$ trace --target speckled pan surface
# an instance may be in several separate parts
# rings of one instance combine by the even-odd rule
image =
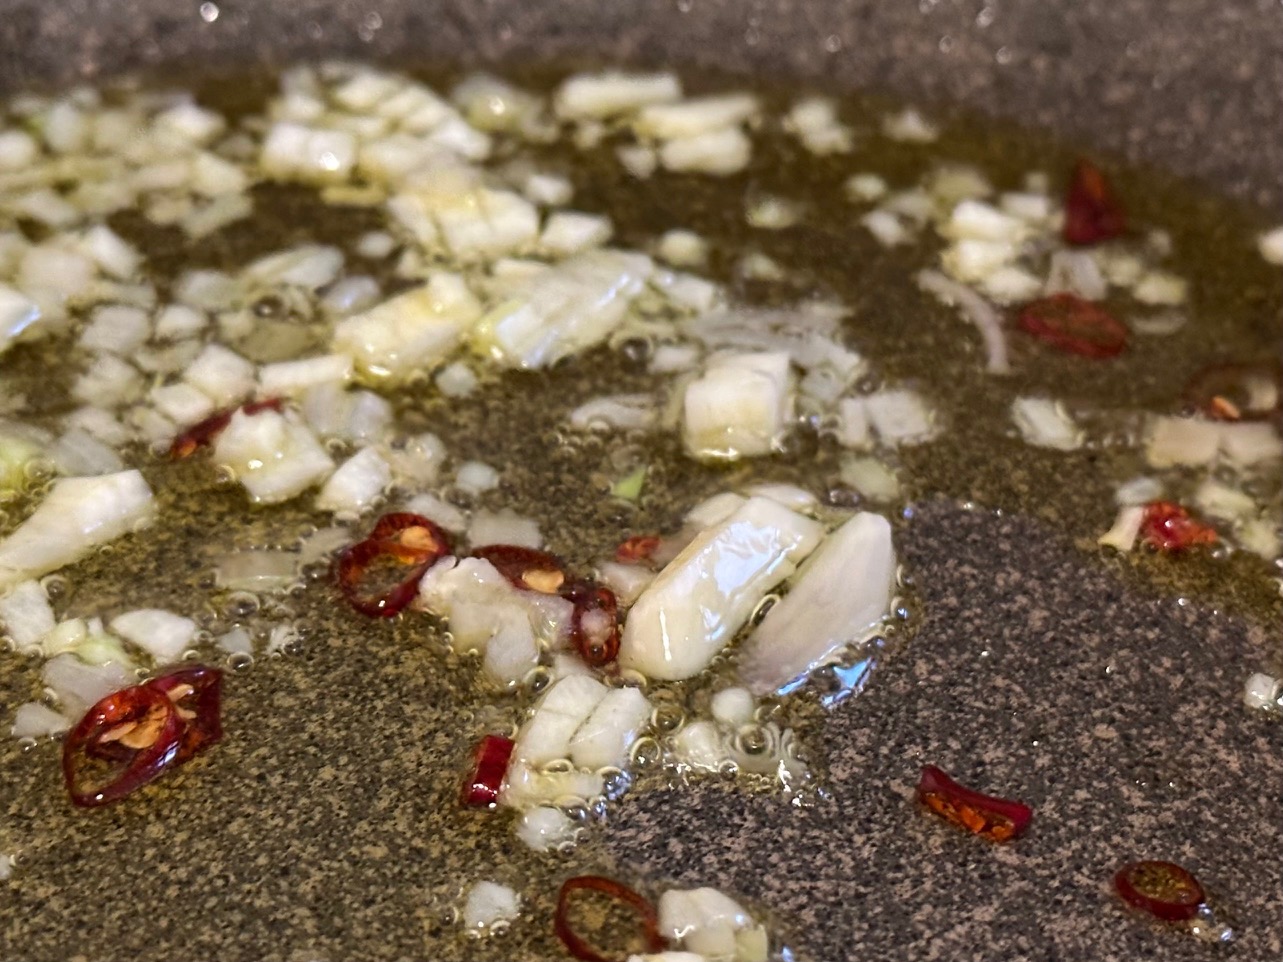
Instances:
[[[1128,589],[1038,522],[927,504],[907,530],[903,548],[923,587],[921,641],[882,669],[868,691],[836,713],[821,752],[831,777],[832,799],[802,810],[713,788],[633,798],[615,814],[608,844],[630,870],[694,884],[715,882],[775,908],[804,957],[820,960],[982,960],[986,962],[1180,962],[1214,957],[1255,962],[1283,957],[1283,726],[1259,723],[1237,707],[1244,673],[1283,626],[1251,625],[1203,607]],[[392,59],[573,57],[721,69],[888,88],[915,98],[977,106],[1203,179],[1236,196],[1276,205],[1283,194],[1283,8],[1278,3],[1012,2],[622,2],[290,3],[108,2],[0,3],[0,83],[10,88],[200,59],[226,68],[337,53]],[[454,784],[394,784],[418,759],[452,745],[441,718],[417,710],[442,683],[420,661],[354,658],[323,650],[281,666],[269,691],[253,680],[229,699],[229,714],[262,742],[230,749],[239,769],[225,793],[168,807],[166,792],[59,845],[60,870],[0,895],[0,959],[434,959],[440,926],[430,907],[436,882],[467,867],[433,864],[434,847],[422,832],[455,792]],[[1216,949],[1125,918],[1105,887],[1119,860],[1146,855],[1178,859],[1195,869],[1240,935],[1236,944]],[[1037,810],[1037,830],[1013,849],[994,849],[906,816],[917,766],[930,760],[995,791],[1014,784]],[[117,878],[84,878],[75,853],[86,845],[111,846],[120,856]],[[22,802],[57,789],[52,772],[0,814],[17,827],[41,814]],[[476,861],[500,859],[498,839]],[[450,938],[448,956],[470,950]],[[384,696],[370,703],[371,678]]]

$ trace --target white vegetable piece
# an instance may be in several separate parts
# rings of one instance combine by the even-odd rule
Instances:
[[[1147,435],[1145,454],[1147,462],[1154,468],[1164,468],[1178,465],[1193,466],[1208,464],[1216,457],[1221,441],[1220,426],[1215,422],[1194,418],[1159,416],[1151,419]]]
[[[674,266],[691,268],[703,266],[708,256],[708,242],[698,234],[689,230],[674,229],[667,231],[659,238],[656,253],[660,259]]]
[[[239,410],[234,413],[226,429],[220,433],[214,447],[213,458],[216,463],[231,469],[256,503],[275,503],[287,500],[325,479],[335,469],[331,458],[306,426],[270,409],[251,415]]]
[[[486,932],[503,923],[507,923],[517,918],[520,912],[520,898],[512,888],[489,881],[481,881],[472,886],[467,896],[462,912],[462,920],[465,927],[472,930]]]
[[[108,352],[129,356],[144,344],[150,335],[150,321],[146,312],[138,308],[120,305],[103,305],[94,310],[89,323],[82,332],[78,342],[80,347],[92,352]]]
[[[759,112],[758,98],[746,93],[733,93],[688,99],[677,103],[647,106],[639,112],[632,125],[637,136],[664,140],[677,139],[737,126],[750,120]]]
[[[689,890],[669,890],[661,895],[657,909],[661,934],[708,959],[739,960],[736,936],[739,931],[756,926],[753,917],[735,901],[716,889],[702,887]]]
[[[67,653],[57,655],[46,662],[42,670],[42,680],[56,695],[64,714],[78,719],[91,706],[106,695],[137,683],[137,676],[132,666],[113,661],[95,665],[87,664],[74,654]]]
[[[654,398],[647,394],[621,394],[594,398],[582,404],[570,413],[569,420],[572,426],[581,430],[590,430],[599,428],[629,430],[642,430],[652,426],[658,417],[658,411]]]
[[[622,667],[634,669],[653,679],[678,680],[698,674],[731,640],[767,591],[792,574],[796,567],[819,543],[824,532],[820,525],[766,498],[751,498],[725,520],[701,532],[659,575],[633,606],[623,632],[619,662]]]
[[[357,141],[351,132],[308,127],[301,124],[283,122],[273,125],[264,139],[260,159],[264,172],[279,179],[324,183],[340,182],[348,178],[356,161]]]
[[[524,762],[514,761],[509,767],[500,796],[500,803],[507,807],[525,809],[536,806],[551,805],[583,804],[604,793],[604,777],[599,773],[591,773],[574,770],[562,771],[541,771]]]
[[[843,458],[840,464],[840,480],[865,498],[876,503],[894,503],[900,496],[900,487],[899,480],[894,470],[883,461],[873,456],[849,456]]]
[[[20,653],[38,649],[41,639],[55,628],[55,617],[44,588],[35,579],[18,583],[0,597],[0,628]]]
[[[1250,467],[1260,463],[1273,461],[1283,458],[1283,437],[1272,424],[1266,422],[1218,423],[1219,451],[1230,463],[1240,467]]]
[[[1120,508],[1110,529],[1096,540],[1100,545],[1112,547],[1121,552],[1129,552],[1133,548],[1146,512],[1142,505],[1125,505]]]
[[[140,472],[131,470],[97,477],[60,479],[29,518],[0,543],[0,589],[34,578],[79,560],[93,549],[150,523],[154,517],[155,507],[152,492]]]
[[[40,319],[40,306],[30,298],[5,284],[0,284],[0,355],[17,339],[20,334]]]
[[[1272,264],[1283,266],[1283,225],[1260,235],[1258,242],[1258,249],[1263,259]]]
[[[897,114],[889,115],[883,119],[882,128],[884,135],[891,139],[904,142],[927,143],[934,141],[938,136],[937,128],[913,108],[907,108]]]
[[[766,454],[779,447],[792,419],[794,381],[788,352],[777,351],[716,356],[710,360],[702,377],[689,383],[683,396],[683,440],[688,451],[695,457],[726,460]]]
[[[461,398],[469,396],[479,387],[479,379],[468,364],[462,361],[457,361],[443,367],[434,377],[434,382],[441,393],[450,398]]]
[[[1065,409],[1063,404],[1055,399],[1035,397],[1017,397],[1012,401],[1011,416],[1026,443],[1033,446],[1066,451],[1080,447],[1083,442],[1083,433]]]
[[[460,275],[438,271],[432,275],[426,284],[396,296],[362,313],[342,321],[335,330],[333,350],[352,357],[364,373],[379,377],[404,378],[416,370],[435,365],[452,353],[470,328],[482,316],[482,307]]]
[[[149,398],[156,410],[166,418],[178,425],[195,425],[215,412],[216,404],[206,393],[185,381],[176,384],[158,385],[151,390]]]
[[[376,447],[371,446],[363,448],[342,464],[327,480],[318,494],[316,503],[317,509],[334,512],[361,512],[368,508],[392,482],[392,469]]]
[[[296,581],[303,559],[299,553],[275,549],[250,549],[229,554],[221,560],[215,570],[215,579],[219,587],[231,590],[246,590],[258,593],[284,590]],[[344,530],[345,540],[351,536]]]
[[[717,771],[720,766],[729,759],[727,748],[721,730],[715,722],[707,720],[698,720],[685,725],[673,739],[672,748],[675,758],[681,763],[697,771]]]
[[[645,727],[651,714],[651,704],[638,688],[624,687],[609,690],[574,734],[569,745],[570,758],[576,766],[596,771],[608,767],[623,769],[627,767],[630,750]]]
[[[532,716],[522,727],[516,739],[512,757],[516,760],[537,767],[552,761],[570,757],[572,740],[610,691],[604,684],[589,675],[571,675],[560,680],[551,686],[537,704]]]
[[[567,79],[556,91],[553,102],[555,112],[564,119],[601,119],[615,116],[655,104],[670,103],[681,99],[682,92],[679,80],[673,74],[628,74],[617,72],[606,72],[597,74],[580,74]]]
[[[184,372],[185,380],[205,393],[220,407],[230,406],[243,400],[251,394],[255,385],[255,369],[253,364],[232,350],[217,344],[209,344]]]
[[[752,721],[756,708],[756,701],[751,691],[741,687],[731,687],[719,691],[712,697],[710,708],[713,717],[720,723],[729,727],[736,728]]]
[[[460,465],[456,473],[455,483],[461,488],[471,493],[480,494],[498,487],[500,479],[499,472],[494,467],[479,461],[467,461]]]
[[[911,240],[911,233],[902,220],[894,211],[875,209],[860,217],[859,223],[867,229],[879,243],[886,247],[893,247]]]
[[[658,154],[661,165],[670,172],[703,173],[715,176],[727,176],[743,170],[751,159],[752,143],[746,134],[736,126],[665,141]]]
[[[330,354],[290,361],[285,361],[264,365],[259,372],[259,395],[266,397],[294,396],[318,385],[330,383],[345,384],[351,379],[353,372],[353,359],[349,354]]]
[[[600,563],[597,567],[598,580],[615,593],[619,603],[626,607],[631,606],[644,590],[653,582],[655,575],[649,568],[635,564],[627,564],[611,561]]]
[[[1283,684],[1277,679],[1265,673],[1254,673],[1246,680],[1243,697],[1244,703],[1248,708],[1256,710],[1275,710],[1280,707],[1279,702],[1280,692],[1283,688]]]
[[[73,723],[70,718],[38,702],[31,702],[20,705],[15,712],[11,733],[16,738],[38,738],[59,735],[69,730]]]
[[[518,820],[517,837],[533,850],[543,852],[556,849],[574,841],[578,832],[577,824],[559,809],[549,806],[538,806],[524,811]]]
[[[892,446],[915,444],[929,440],[934,434],[931,411],[923,398],[915,392],[903,389],[895,389],[876,393],[863,398],[865,411],[871,425],[881,441]]]
[[[405,511],[421,515],[436,523],[446,530],[456,534],[464,532],[468,526],[468,517],[462,510],[434,495],[428,494],[419,494],[407,501],[404,507]]]
[[[523,605],[518,603],[493,609],[488,615],[492,628],[492,633],[486,644],[482,662],[483,671],[490,680],[502,687],[510,687],[520,682],[538,665],[539,649],[528,614]]]
[[[176,660],[191,646],[197,632],[197,626],[193,620],[162,609],[138,609],[118,616],[109,623],[112,631],[146,651],[159,664],[165,664]]]
[[[507,366],[531,369],[543,367],[604,341],[625,319],[631,302],[640,293],[653,270],[653,261],[643,254],[611,250],[599,250],[577,255],[516,285],[509,299],[487,313],[476,326],[473,341],[475,349]]]
[[[608,217],[574,211],[560,211],[549,215],[539,239],[539,246],[552,254],[565,256],[589,249],[602,246],[611,236],[612,226]]]
[[[800,569],[791,590],[769,610],[748,638],[742,651],[739,675],[745,686],[758,695],[780,690],[817,667],[844,645],[859,639],[885,616],[895,588],[896,561],[890,524],[880,515],[861,511],[831,534]]]
[[[854,141],[852,130],[839,120],[836,103],[828,97],[808,97],[795,103],[790,109],[785,119],[785,127],[796,136],[809,151],[821,156],[837,153],[846,153],[852,149]]]

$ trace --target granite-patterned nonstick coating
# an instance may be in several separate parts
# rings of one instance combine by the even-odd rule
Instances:
[[[918,577],[926,620],[910,650],[881,668],[869,690],[835,713],[823,747],[833,798],[803,810],[710,787],[635,797],[616,812],[607,840],[624,866],[660,877],[726,886],[773,906],[808,959],[1117,962],[1222,958],[1254,962],[1283,958],[1283,727],[1245,714],[1237,694],[1275,626],[1261,627],[1123,586],[1039,523],[928,504],[907,528],[903,548]],[[729,2],[358,2],[26,2],[0,3],[0,85],[9,88],[167,65],[235,67],[337,53],[393,59],[610,59],[824,79],[989,110],[1208,180],[1222,190],[1266,204],[1283,199],[1283,7],[1274,2],[1095,0],[1088,2]],[[254,683],[241,687],[228,712],[263,741],[227,751],[239,769],[226,796],[176,798],[168,789],[65,840],[59,868],[35,883],[0,891],[0,959],[468,959],[482,951],[449,937],[435,949],[434,881],[499,859],[493,840],[466,866],[437,865],[421,827],[453,797],[454,784],[392,785],[424,755],[457,750],[461,736],[413,709],[444,683],[420,661],[347,658],[331,645],[277,667],[278,688],[251,701]],[[1141,856],[1176,858],[1196,870],[1240,938],[1220,950],[1125,916],[1105,887],[1117,862]],[[1022,796],[1038,810],[1030,836],[1004,849],[962,836],[917,813],[909,800],[918,765],[935,761],[976,786]],[[117,877],[90,879],[77,870],[77,845],[114,846],[121,858]],[[1,814],[16,833],[41,812],[23,804],[58,790],[50,769]],[[386,686],[383,700],[363,695],[372,679]],[[176,873],[167,854],[185,848]]]

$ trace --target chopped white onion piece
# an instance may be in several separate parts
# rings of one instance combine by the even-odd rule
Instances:
[[[606,118],[633,111],[654,104],[670,103],[682,97],[681,84],[673,74],[628,74],[617,72],[607,72],[596,74],[579,74],[563,82],[555,93],[553,103],[556,114],[564,119]]]
[[[606,587],[613,591],[619,603],[626,607],[631,606],[645,589],[654,579],[655,573],[643,566],[609,561],[600,563],[597,567],[598,580]]]
[[[125,465],[114,449],[82,429],[72,427],[67,431],[48,449],[47,455],[54,464],[60,474],[67,476],[89,476],[116,473],[124,470]]]
[[[467,529],[467,540],[471,547],[476,548],[489,545],[504,544],[516,545],[536,549],[542,546],[542,536],[537,522],[532,519],[524,518],[509,509],[504,509],[498,512],[480,510],[475,512]]]
[[[22,333],[38,321],[41,316],[40,306],[33,300],[22,293],[4,284],[0,284],[0,353],[4,352]]]
[[[904,389],[882,391],[863,398],[865,412],[873,429],[881,441],[892,446],[920,444],[931,439],[935,432],[932,412],[919,393]]]
[[[1216,457],[1221,441],[1219,425],[1215,422],[1194,418],[1160,416],[1151,418],[1147,434],[1145,453],[1146,460],[1154,468],[1164,468],[1178,465],[1193,466],[1208,464]]]
[[[1125,505],[1119,508],[1114,522],[1110,529],[1098,538],[1097,542],[1104,546],[1112,547],[1123,553],[1129,552],[1133,548],[1146,512],[1145,506],[1139,505]]]
[[[261,166],[268,175],[279,179],[321,183],[331,183],[347,180],[356,162],[357,139],[349,132],[308,127],[301,124],[282,122],[274,125],[264,138],[260,159]]]
[[[548,216],[539,240],[539,246],[554,255],[565,256],[604,245],[611,235],[613,229],[609,217],[573,211],[559,211]]]
[[[1256,502],[1251,496],[1241,490],[1210,477],[1205,479],[1194,492],[1192,502],[1202,513],[1216,519],[1231,522],[1245,519],[1256,513]]]
[[[708,720],[697,720],[682,727],[672,741],[672,751],[675,758],[679,763],[697,771],[717,771],[720,766],[729,759],[724,737],[717,724]]]
[[[569,757],[576,766],[595,771],[610,767],[621,769],[626,768],[632,746],[646,727],[651,713],[651,704],[639,689],[632,687],[622,687],[609,690],[574,734],[569,743]]]
[[[316,500],[316,506],[319,510],[352,514],[358,514],[369,508],[390,484],[392,480],[392,469],[377,448],[371,446],[363,448],[337,468],[321,488]]]
[[[794,584],[781,601],[776,603],[752,632],[742,650],[739,674],[745,685],[758,695],[776,691],[813,670],[844,645],[856,640],[884,617],[894,590],[896,563],[890,524],[880,515],[864,512],[857,514],[829,536],[799,570]]]
[[[462,923],[466,928],[475,932],[487,932],[512,921],[520,915],[520,898],[512,888],[489,881],[482,881],[473,885],[467,895],[461,914]]]
[[[296,581],[301,557],[298,553],[272,549],[255,549],[231,553],[222,559],[215,570],[216,584],[222,589],[235,591],[268,592],[284,590]]]
[[[77,400],[103,408],[117,406],[137,399],[142,392],[143,382],[137,370],[129,363],[114,355],[106,354],[98,356],[88,369],[78,377],[72,388],[72,394]]]
[[[476,375],[468,364],[462,361],[457,361],[443,367],[434,377],[434,382],[443,395],[453,398],[461,398],[469,396],[478,388],[479,381]]]
[[[566,771],[541,771],[524,762],[515,761],[510,765],[500,796],[500,803],[508,807],[520,809],[549,805],[584,805],[604,792],[604,778],[602,774],[572,770]]]
[[[817,524],[766,498],[752,498],[723,521],[701,532],[658,576],[632,607],[623,632],[619,663],[654,679],[677,680],[697,675],[728,644],[766,592],[793,573],[797,564],[817,546],[824,530]]]
[[[1011,416],[1026,443],[1036,447],[1050,448],[1065,451],[1077,449],[1084,443],[1083,433],[1060,401],[1051,398],[1031,397],[1017,397],[1012,401]]]
[[[177,660],[193,642],[198,628],[193,620],[162,609],[139,609],[119,615],[111,621],[110,627],[112,631],[146,651],[159,664],[164,664]]]
[[[31,516],[0,543],[0,589],[42,575],[78,560],[93,549],[150,523],[155,513],[153,494],[139,471],[133,470],[104,476],[59,479]]]
[[[1239,467],[1250,467],[1262,463],[1276,461],[1283,457],[1283,438],[1278,429],[1268,422],[1241,422],[1218,424],[1219,450],[1230,463]]]
[[[1051,255],[1046,282],[1042,292],[1048,295],[1065,292],[1071,293],[1088,300],[1099,301],[1108,293],[1108,284],[1092,252],[1075,250],[1057,250]]]
[[[1157,479],[1145,476],[1137,476],[1119,485],[1115,492],[1114,499],[1116,504],[1123,506],[1143,505],[1153,501],[1161,499],[1163,492],[1163,484]]]
[[[220,407],[230,406],[243,400],[251,394],[255,385],[255,369],[253,364],[235,352],[218,344],[209,344],[184,372],[185,380],[205,393]]]
[[[691,370],[698,365],[701,355],[700,349],[692,345],[682,344],[664,344],[656,347],[652,355],[649,367],[650,372],[659,374],[673,373]]]
[[[852,149],[854,142],[852,130],[839,121],[836,102],[826,97],[809,97],[795,103],[784,118],[784,128],[794,134],[810,152],[822,156],[837,153],[846,153]]]
[[[178,304],[170,304],[161,310],[156,319],[155,333],[158,338],[167,339],[183,339],[199,333],[207,326],[208,318],[204,313],[186,305]]]
[[[878,242],[887,247],[892,247],[907,242],[911,237],[910,232],[897,214],[891,211],[878,209],[871,211],[862,216],[859,221],[874,237]]]
[[[336,329],[333,344],[334,350],[352,357],[363,372],[378,377],[404,378],[419,369],[437,364],[452,352],[482,313],[481,305],[460,275],[438,271],[425,284],[398,295],[362,313],[341,322]]]
[[[256,503],[273,503],[288,500],[327,477],[335,469],[332,460],[308,428],[273,410],[266,410],[250,415],[238,410],[218,437],[214,447],[213,461],[231,469]]]
[[[573,186],[567,177],[550,173],[536,172],[526,177],[521,190],[527,199],[542,206],[551,207],[561,206],[569,203],[573,196]]]
[[[357,443],[370,443],[382,439],[392,419],[391,404],[378,394],[365,390],[346,391],[336,384],[330,383],[317,386],[307,391],[302,398],[302,412],[306,421],[321,436],[338,438]],[[404,467],[403,460],[417,460],[427,452],[413,439],[406,447],[402,458],[395,459],[398,467]],[[435,470],[444,454],[439,441],[434,440],[430,461],[432,465],[429,481],[435,478]],[[416,470],[415,476],[419,478],[424,472]]]
[[[913,108],[907,108],[897,114],[889,115],[883,119],[882,128],[884,135],[893,140],[916,143],[928,143],[934,141],[938,136],[937,128]]]
[[[1020,219],[1005,213],[990,204],[974,199],[966,199],[957,204],[952,211],[948,220],[940,229],[943,235],[955,240],[969,239],[993,242],[1018,243],[1028,235],[1029,229]]]
[[[290,361],[283,361],[265,365],[259,370],[259,392],[261,396],[270,397],[294,396],[320,384],[331,383],[345,384],[353,375],[353,361],[350,356],[342,354],[329,354]]]
[[[688,137],[745,123],[757,113],[759,106],[756,98],[743,92],[688,99],[678,103],[647,106],[638,113],[632,125],[639,137],[667,140]]]
[[[696,172],[719,176],[727,176],[743,170],[748,164],[752,149],[751,140],[738,128],[730,127],[723,129],[666,141],[660,148],[658,154],[661,165],[669,171],[688,173]]]
[[[852,201],[870,203],[875,202],[884,196],[888,189],[886,182],[881,176],[873,173],[859,173],[850,176],[844,183],[844,189],[848,198]]]
[[[661,895],[657,908],[659,930],[664,937],[698,953],[700,958],[738,959],[734,935],[740,929],[755,925],[752,916],[735,901],[716,889],[704,887],[690,890],[670,889]]]
[[[605,396],[591,399],[573,410],[568,417],[571,425],[580,430],[614,429],[629,430],[641,430],[651,427],[655,422],[658,414],[654,398],[645,394]]]
[[[1178,306],[1186,302],[1188,295],[1188,283],[1183,279],[1162,271],[1151,271],[1140,278],[1132,291],[1134,297],[1142,303],[1151,305]]]
[[[537,767],[552,761],[570,757],[572,739],[611,691],[621,691],[625,689],[609,689],[597,679],[587,675],[570,675],[552,684],[536,705],[533,714],[518,733],[513,751],[513,759]]]
[[[894,503],[900,499],[900,484],[895,472],[882,461],[874,457],[844,457],[840,466],[840,480],[873,503]]]
[[[70,729],[73,723],[72,719],[38,702],[29,702],[19,706],[15,713],[11,731],[12,736],[16,738],[41,738],[59,735]]]
[[[253,655],[253,641],[248,631],[240,626],[217,637],[215,643],[219,649],[233,656]]]
[[[654,268],[650,258],[638,253],[600,249],[575,256],[516,285],[509,298],[487,313],[476,326],[473,340],[475,349],[508,366],[539,369],[603,341],[625,321],[630,302],[640,293]]]
[[[422,515],[453,534],[463,533],[468,528],[468,519],[465,512],[432,494],[418,494],[404,504],[405,511]]]
[[[1283,265],[1283,225],[1260,235],[1258,239],[1258,249],[1263,259],[1274,265]]]
[[[800,203],[785,198],[767,195],[749,201],[746,210],[746,220],[749,226],[760,229],[777,230],[793,226],[802,220],[803,209]]]
[[[150,392],[149,400],[158,412],[175,424],[188,426],[197,424],[214,413],[216,406],[214,400],[193,385],[185,382],[175,384],[159,385]]]
[[[88,665],[72,653],[58,654],[46,662],[42,670],[42,680],[55,694],[65,714],[78,719],[90,707],[106,695],[138,683],[132,666],[113,661],[95,665]]]
[[[460,465],[456,473],[455,483],[461,488],[474,494],[480,494],[498,487],[500,477],[499,472],[491,466],[479,461],[467,461]]]
[[[793,414],[793,379],[789,354],[782,352],[763,352],[751,354],[727,354],[710,359],[703,376],[687,384],[683,398],[683,438],[687,451],[696,457],[725,460],[766,454],[778,448],[788,430]]]
[[[1244,704],[1249,708],[1255,710],[1275,710],[1279,709],[1280,692],[1283,687],[1279,680],[1265,673],[1254,673],[1246,680],[1243,696]]]
[[[516,833],[519,839],[534,851],[545,852],[558,849],[574,841],[578,833],[577,823],[559,809],[549,806],[538,806],[524,811],[519,818]]]
[[[0,629],[20,653],[37,649],[42,638],[55,628],[55,617],[44,588],[36,580],[27,580],[17,584],[0,596]]]
[[[985,344],[987,355],[986,371],[995,374],[1008,374],[1011,370],[1008,355],[1007,344],[1000,317],[993,307],[971,289],[948,278],[936,271],[924,270],[917,274],[918,285],[946,304],[957,306],[980,332]]]
[[[720,690],[712,696],[710,708],[712,715],[720,724],[736,729],[751,722],[755,715],[757,703],[755,697],[748,689],[740,687],[733,687]]]

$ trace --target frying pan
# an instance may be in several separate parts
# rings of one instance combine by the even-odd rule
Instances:
[[[868,690],[835,713],[816,751],[827,759],[830,794],[798,810],[772,795],[746,796],[714,784],[643,794],[617,807],[601,837],[622,873],[692,885],[716,884],[771,908],[800,958],[1089,962],[1283,958],[1283,726],[1262,724],[1235,708],[1243,678],[1283,629],[1121,585],[1041,522],[934,502],[919,505],[902,548],[919,581],[925,621],[910,649],[881,668]],[[873,87],[932,104],[954,104],[1052,131],[1067,140],[1188,175],[1239,199],[1276,207],[1283,196],[1283,8],[1277,2],[950,0],[563,2],[351,2],[11,0],[0,5],[0,86],[8,90],[175,69],[226,73],[323,56],[492,65],[549,61],[687,67],[845,88]],[[433,844],[433,807],[448,791],[416,779],[452,724],[422,700],[442,683],[423,668],[323,646],[255,681],[234,702],[255,737],[221,787],[184,812],[146,804],[71,822],[65,839],[25,855],[41,869],[0,889],[0,957],[7,959],[309,959],[542,958],[518,933],[498,944],[461,943],[440,913],[446,881],[502,870],[504,841],[481,844],[465,859]],[[952,756],[972,759],[971,774],[988,786],[1017,785],[1038,810],[1036,832],[1013,849],[974,845],[915,827],[909,799],[919,764]],[[1195,865],[1238,939],[1218,949],[1124,916],[1106,890],[1114,867],[1137,857],[1165,857]],[[45,811],[11,802],[2,813],[15,836],[39,837]],[[1051,625],[1038,645],[1027,644],[1031,625]]]

